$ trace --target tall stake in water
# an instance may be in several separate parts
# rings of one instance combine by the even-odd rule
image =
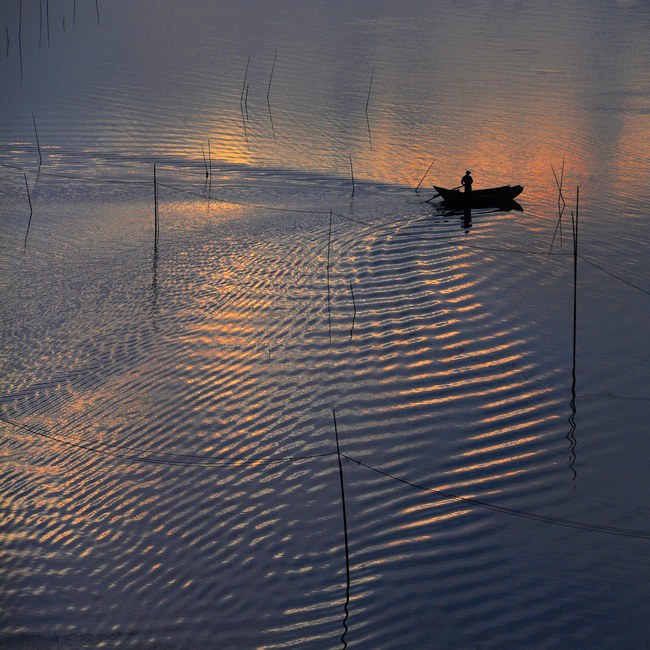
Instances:
[[[269,113],[270,122],[274,139],[276,138],[273,121],[271,108],[270,103],[270,93],[271,85],[273,78],[277,57],[277,48],[275,53],[272,67],[268,86],[267,91],[267,105]]]
[[[365,110],[367,125],[369,140],[371,150],[372,148],[372,143],[370,125],[368,111],[369,104],[372,85],[374,77],[374,67],[372,70],[370,83],[367,96],[367,100]]]
[[[27,247],[27,241],[31,223],[33,213],[33,209],[31,199],[30,192],[27,180],[26,174],[24,174],[24,180],[27,192],[27,195],[30,209],[30,213],[27,227],[26,232],[24,244],[25,248]]]
[[[349,159],[351,172],[352,190],[352,196],[354,196],[355,190],[355,183],[354,176],[352,159],[351,155],[349,155]]]
[[[207,160],[205,153],[205,150],[203,144],[201,144],[202,154],[204,162],[205,170],[205,178],[207,179],[209,175],[209,170]]]
[[[573,387],[575,392],[575,377],[576,355],[577,314],[577,278],[578,256],[578,227],[579,205],[579,186],[577,187],[576,202],[576,208],[574,224],[574,294],[573,317]]]
[[[328,320],[329,338],[331,343],[331,312],[330,289],[330,253],[331,243],[332,221],[332,211],[330,211],[329,224],[328,240],[327,253],[327,291],[328,313]]]
[[[350,569],[349,552],[348,533],[346,509],[345,495],[343,474],[337,427],[335,410],[333,408],[333,413],[337,452],[340,480],[342,505],[345,549],[346,567],[346,598],[344,607],[345,615],[343,621],[344,631],[341,638],[344,648],[348,646],[345,637],[348,631],[347,620],[349,616],[349,612],[348,608],[350,600]]]
[[[558,198],[557,202],[558,208],[558,219],[553,236],[549,251],[549,258],[551,254],[553,246],[558,230],[560,231],[560,241],[562,245],[562,218],[566,205],[563,195],[563,190],[562,192],[564,174],[565,160],[563,159],[560,179],[559,180],[552,164],[551,167],[558,190]]]
[[[19,21],[18,38],[19,50],[20,72],[20,80],[21,86],[23,83],[23,70],[22,47],[22,0],[20,0],[19,9]]]
[[[352,339],[355,323],[357,311],[355,298],[353,288],[352,280],[349,281],[353,307],[353,316],[351,328],[350,333],[350,340]]]
[[[272,67],[267,92],[267,103],[269,103],[269,100],[271,85],[273,78],[274,71],[276,63],[277,55],[277,50],[276,48]]]
[[[33,122],[35,132],[36,140],[39,156],[39,169],[42,164],[43,160],[38,134],[34,112],[32,112]]]
[[[244,80],[240,99],[240,105],[242,109],[243,113],[244,96],[246,92],[247,84],[247,78],[250,61],[250,56],[249,54],[246,67]]]
[[[420,181],[416,187],[415,190],[416,193],[426,177],[427,176],[435,161],[435,157],[434,159],[430,165]]]
[[[156,165],[154,164],[153,172],[154,176],[154,182],[153,180],[154,190],[154,242],[156,249],[158,244],[159,232],[158,204],[158,190],[157,186]]]
[[[573,476],[574,482],[577,477],[577,473],[575,469],[576,454],[575,450],[577,445],[577,441],[574,434],[576,429],[575,417],[576,413],[576,359],[577,337],[577,278],[578,256],[578,227],[579,205],[579,187],[578,185],[576,197],[576,207],[575,218],[572,211],[573,236],[574,248],[574,288],[573,311],[573,344],[572,367],[572,398],[570,404],[572,412],[569,418],[570,429],[567,435],[569,442],[570,458],[569,463]]]

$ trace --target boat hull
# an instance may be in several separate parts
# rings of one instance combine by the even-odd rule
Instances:
[[[468,193],[459,191],[458,189],[450,189],[434,186],[434,188],[447,206],[466,208],[479,207],[493,207],[507,204],[513,201],[523,190],[523,186],[518,185],[514,186],[509,185],[490,189],[475,190]]]

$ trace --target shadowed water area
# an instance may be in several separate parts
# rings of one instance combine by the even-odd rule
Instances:
[[[650,641],[650,505],[647,486],[650,344],[646,333],[650,315],[650,8],[647,2],[275,2],[6,0],[0,7],[0,461],[0,646],[10,648],[558,648],[647,648]],[[525,187],[516,204],[453,212],[432,197],[432,184],[455,188],[468,168],[476,189],[518,183]]]

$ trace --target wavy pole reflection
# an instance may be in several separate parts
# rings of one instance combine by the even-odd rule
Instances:
[[[349,554],[348,533],[346,509],[344,480],[341,460],[341,456],[335,410],[332,409],[335,434],[341,491],[341,496],[345,547],[346,569],[346,594],[344,608],[344,613],[343,625],[344,631],[340,638],[344,648],[348,646],[345,638],[348,631],[347,621],[349,616],[350,588],[350,567]]]

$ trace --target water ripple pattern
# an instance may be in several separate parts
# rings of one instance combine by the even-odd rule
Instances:
[[[642,604],[649,600],[647,471],[648,263],[648,9],[642,2],[559,3],[523,7],[417,2],[379,8],[370,3],[190,3],[146,1],[138,3],[48,3],[49,20],[35,3],[14,3],[2,11],[0,143],[0,458],[2,462],[0,534],[0,646],[11,648],[143,647],[152,648],[324,648],[645,647],[650,631]],[[433,182],[453,187],[468,166],[481,186],[522,181],[521,205],[456,213],[429,199]],[[580,185],[580,255],[574,267],[572,221]],[[562,169],[566,209],[560,221],[554,172]],[[574,269],[578,279],[575,339],[573,316]],[[341,473],[348,535],[344,538]]]

